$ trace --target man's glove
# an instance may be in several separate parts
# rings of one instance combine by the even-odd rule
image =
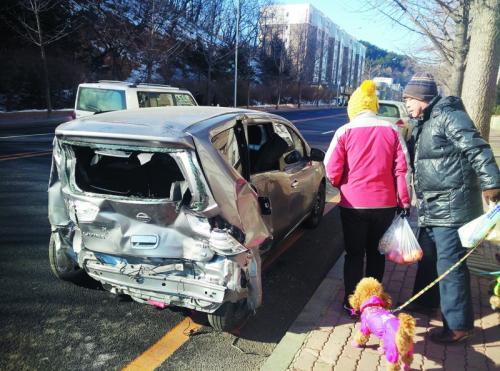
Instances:
[[[498,189],[491,189],[485,190],[481,193],[483,193],[484,200],[485,198],[486,203],[492,202],[495,203],[499,201],[500,199],[500,189],[496,188]]]

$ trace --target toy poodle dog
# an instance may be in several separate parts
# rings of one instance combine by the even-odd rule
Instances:
[[[380,345],[378,351],[385,354],[388,362],[387,370],[395,371],[400,369],[401,362],[404,370],[409,370],[411,364],[413,360],[413,340],[415,325],[415,319],[409,315],[402,313],[397,317],[389,311],[392,301],[389,295],[385,293],[383,287],[375,278],[369,277],[362,279],[358,284],[353,294],[349,296],[349,303],[353,309],[353,314],[356,313],[360,315],[361,327],[352,343],[353,346],[358,347],[365,345],[369,339],[370,334],[373,334],[380,339]]]

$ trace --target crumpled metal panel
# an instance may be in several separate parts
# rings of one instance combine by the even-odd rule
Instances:
[[[245,179],[231,170],[210,143],[210,134],[207,129],[206,136],[188,137],[186,141],[193,140],[197,153],[189,149],[176,149],[169,153],[176,161],[189,185],[193,197],[189,206],[163,200],[149,200],[91,194],[75,190],[74,169],[76,161],[69,147],[63,147],[64,143],[73,144],[66,138],[55,138],[53,160],[49,185],[49,219],[53,230],[71,231],[72,241],[61,247],[71,250],[71,255],[80,261],[81,253],[93,252],[121,256],[133,256],[153,259],[162,258],[185,259],[205,264],[207,268],[213,265],[212,277],[227,288],[225,300],[238,300],[242,297],[248,297],[248,304],[253,310],[260,305],[262,298],[260,253],[256,248],[269,238],[270,234],[262,218],[256,193]],[[227,222],[241,230],[245,236],[244,247],[252,250],[232,256],[214,255],[214,251],[209,248],[210,225],[200,226],[196,218],[203,219],[221,215]],[[96,208],[95,218],[87,222],[78,219],[78,201],[90,210]],[[137,286],[127,293],[139,299],[148,293]],[[240,286],[240,269],[247,275],[248,288],[243,290]],[[123,149],[137,150],[136,142],[118,146]],[[176,305],[192,307],[188,298],[178,301]],[[215,257],[223,262],[218,271],[213,264]],[[140,242],[155,244],[155,248],[141,248]],[[139,213],[146,214],[148,221],[138,220]],[[98,144],[104,147],[117,148],[116,144]],[[208,311],[205,307],[195,305],[194,309]],[[125,288],[124,283],[116,283],[116,288]],[[166,151],[169,147],[159,147],[154,150]],[[80,143],[80,145],[98,146],[91,143]],[[217,309],[211,306],[210,312]]]
[[[242,230],[245,235],[244,246],[250,249],[260,246],[263,242],[271,237],[270,233],[262,217],[257,194],[246,180],[226,163],[210,142],[211,134],[208,127],[206,130],[198,132],[196,136],[193,137],[199,158],[206,178],[211,187],[213,195],[219,206],[221,215],[225,218],[227,222]],[[214,159],[218,159],[220,163],[215,163]],[[234,123],[233,119],[230,123]]]
[[[110,254],[149,257],[180,258],[207,261],[213,257],[213,253],[203,241],[209,237],[208,222],[206,230],[191,227],[186,213],[198,212],[202,216],[205,210],[212,214],[217,208],[209,189],[200,172],[193,154],[185,151],[170,154],[178,163],[188,181],[192,195],[192,202],[188,211],[187,204],[179,208],[179,201],[157,200],[145,200],[134,198],[94,194],[73,190],[71,186],[61,187],[61,181],[56,181],[56,170],[51,180],[52,185],[49,189],[49,216],[52,225],[66,225],[72,220],[81,232],[82,243],[88,250]],[[134,238],[140,239],[154,236],[158,245],[154,248],[145,248],[132,242]],[[82,217],[78,217],[78,204],[88,209],[92,208],[96,210],[96,215],[89,221],[85,221]],[[74,179],[75,159],[69,155],[65,162],[66,169],[59,173],[70,173]],[[59,150],[54,162],[64,153],[58,143]],[[148,218],[146,222],[139,220],[139,215]],[[59,161],[59,167],[63,167],[63,161]]]
[[[104,122],[98,121],[99,115],[71,121],[62,124],[57,127],[55,132],[57,136],[63,136],[66,138],[77,138],[92,142],[101,139],[119,141],[122,143],[132,142],[141,143],[145,146],[154,147],[167,146],[188,147],[192,148],[193,144],[189,137],[172,126],[171,127],[165,126],[128,123],[112,122]]]
[[[61,152],[60,144],[56,138],[53,139],[53,153],[48,189],[48,215],[50,223],[53,228],[57,226],[66,226],[71,223],[71,222],[62,193],[62,183],[60,178],[61,168],[61,164],[64,160],[62,150]]]

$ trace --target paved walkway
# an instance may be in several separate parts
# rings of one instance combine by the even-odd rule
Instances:
[[[376,337],[372,337],[365,348],[353,348],[350,343],[359,324],[347,316],[342,308],[343,293],[342,266],[344,260],[342,256],[325,278],[315,293],[261,369],[263,371],[298,370],[331,370],[348,371],[355,370],[366,371],[386,369],[386,359],[377,352],[378,343]],[[494,312],[489,305],[489,294],[490,279],[472,274],[471,283],[475,320],[475,335],[464,344],[445,346],[435,344],[426,338],[427,332],[434,327],[442,327],[440,315],[432,316],[411,313],[417,320],[414,361],[411,366],[411,370],[447,370],[451,371],[466,370],[500,370],[500,311]],[[384,286],[393,299],[393,303],[397,303],[410,297],[416,272],[416,265],[406,266],[387,263],[384,278]],[[494,128],[490,135],[490,142],[498,159],[500,155],[500,128]],[[412,224],[415,225],[415,212],[414,210]]]

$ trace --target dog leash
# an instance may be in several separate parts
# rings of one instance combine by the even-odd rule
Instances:
[[[414,295],[404,303],[395,309],[390,312],[394,313],[400,311],[403,309],[415,300],[421,296],[436,284],[444,278],[453,270],[466,260],[475,250],[483,241],[482,239],[477,245],[470,249],[470,251],[465,255],[457,262],[444,272],[432,282],[425,287],[416,294]]]

